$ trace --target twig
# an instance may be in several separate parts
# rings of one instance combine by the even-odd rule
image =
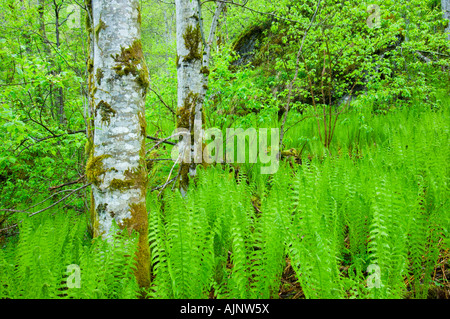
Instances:
[[[58,135],[48,136],[43,138],[37,139],[35,139],[35,142],[38,143],[45,140],[55,138],[61,137],[67,135],[73,135],[82,133],[86,133],[86,131],[84,130],[79,130],[77,131],[69,131],[69,132]]]
[[[32,213],[28,213],[29,215],[29,217],[31,217],[35,215],[45,211],[55,206],[63,201],[69,197],[73,194],[91,185],[93,183],[88,183],[74,190],[70,193],[58,201],[51,205],[46,208],[43,209],[37,212]]]
[[[82,179],[84,179],[86,175],[82,175],[82,176],[77,179],[77,180],[62,184],[57,186],[53,186],[48,189],[51,191],[52,191],[56,189],[71,185],[79,183]]]
[[[65,196],[64,197],[53,204],[45,208],[33,213],[27,212],[22,212],[28,214],[28,217],[31,217],[42,212],[46,211],[51,208],[57,205],[75,193],[91,185],[93,183],[89,183],[89,184],[84,185],[72,191],[72,192]],[[0,229],[0,233],[16,227],[21,223],[24,221],[22,220],[17,223],[13,225],[3,229]]]
[[[159,139],[155,137],[149,136],[147,136],[147,140],[148,139],[155,141],[160,142],[171,145],[176,145],[176,143],[172,142]]]
[[[261,213],[260,209],[255,205],[253,201],[252,200],[252,204],[257,213]]]
[[[31,84],[38,81],[39,80],[32,80],[28,82],[18,83],[4,84],[0,85],[0,87],[16,86],[23,85]]]
[[[173,159],[171,158],[157,158],[153,159],[149,159],[145,160],[148,162],[159,161],[173,161]]]
[[[299,120],[289,127],[284,131],[285,133],[293,127],[304,120],[308,119],[309,118],[316,118],[319,116],[315,115],[310,115],[312,116],[306,116]]]
[[[247,7],[246,5],[248,1],[243,4],[237,3],[231,1],[217,0],[205,0],[205,1],[200,4],[202,5],[208,2],[214,1],[232,5],[238,6],[248,10],[255,13],[260,14],[269,15],[274,17],[278,19],[288,21],[294,23],[301,23],[301,22],[283,17],[270,12],[264,12],[258,11],[254,9]]]
[[[164,188],[171,183],[175,181],[178,177],[179,176],[175,176],[174,178],[169,181],[169,182],[162,185],[156,187],[150,190],[150,192],[152,192],[158,190],[162,188]]]
[[[29,210],[44,203],[45,202],[57,195],[63,193],[71,192],[72,190],[70,189],[68,190],[62,190],[57,192],[46,198],[40,202],[31,206],[26,209]],[[0,209],[0,212],[20,213],[27,213],[27,212],[23,210],[7,209]]]
[[[163,105],[174,115],[176,115],[176,113],[171,107],[167,105],[160,95],[154,90],[151,88],[149,88],[158,98]]]
[[[315,97],[313,87],[312,81],[309,72],[310,74],[309,68],[308,68],[305,60],[303,55],[301,55],[301,57],[304,63],[306,72],[307,72],[307,76],[309,85],[312,102],[314,110],[314,113],[317,114],[317,106],[315,101]],[[321,142],[323,142],[320,127],[319,117],[317,117],[317,122],[319,137]]]
[[[450,57],[450,55],[444,54],[437,52],[432,51],[416,50],[417,52],[426,53],[437,55],[438,55],[446,57]]]
[[[433,62],[432,60],[424,55],[419,51],[416,51],[416,55],[424,62],[428,65],[428,64]]]
[[[34,139],[32,136],[32,138],[34,141],[34,143],[27,146],[21,150],[20,151],[17,155],[18,156],[22,154],[25,151],[29,149],[39,143],[43,141],[55,138],[58,138],[67,135],[81,133],[86,133],[84,130],[83,131],[79,131],[75,133],[67,133],[59,135],[50,136],[39,139]]]
[[[332,139],[333,138],[337,122],[339,115],[349,106],[351,99],[352,98],[349,98],[342,108],[337,112],[333,125],[332,131],[330,133],[330,139]],[[359,78],[357,78],[354,83],[350,91],[350,92],[349,96],[351,97],[353,93],[354,89],[356,85],[359,80]],[[331,122],[331,117],[330,120]]]
[[[146,152],[150,152],[158,146],[163,143],[166,143],[169,139],[173,138],[182,134],[187,134],[184,132],[179,132],[171,136],[164,139],[159,140],[159,142],[157,143],[149,150]],[[177,145],[175,144],[177,143],[173,144],[173,145]]]
[[[175,167],[178,163],[183,153],[180,152],[180,153],[177,159],[173,165],[169,173],[169,175],[165,183],[162,187],[161,191],[159,192],[158,197],[159,197],[164,189],[170,182],[169,180]],[[175,180],[178,176],[178,173],[177,176],[176,175]]]

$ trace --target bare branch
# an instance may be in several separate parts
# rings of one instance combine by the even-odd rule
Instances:
[[[158,98],[163,105],[174,115],[176,115],[176,112],[170,107],[166,104],[162,98],[156,91],[149,87],[149,88]]]
[[[171,183],[175,181],[178,177],[179,176],[176,176],[167,183],[164,184],[156,187],[149,191],[151,192],[164,188]]]
[[[57,186],[53,186],[48,189],[51,191],[52,191],[56,189],[71,185],[80,183],[80,181],[84,179],[86,175],[82,175],[84,176],[80,176],[77,180],[62,184]]]
[[[169,173],[169,175],[165,183],[162,187],[161,191],[159,192],[158,197],[159,197],[167,185],[169,185],[171,181],[170,182],[170,178],[175,167],[178,163],[180,159],[181,158],[183,153],[181,151],[177,159],[173,165]],[[176,180],[177,179],[179,174],[177,174],[177,176],[172,180]]]
[[[184,132],[178,132],[171,136],[161,140],[157,143],[148,151],[146,152],[150,152],[158,146],[163,143],[164,143],[170,139],[181,135],[183,134],[187,134]]]
[[[81,133],[85,134],[87,132],[84,130],[81,130],[77,131],[69,131],[68,133],[64,133],[64,134],[48,136],[43,138],[37,139],[33,137],[31,137],[34,141],[35,143],[29,145],[21,150],[17,155],[18,156],[25,151],[35,145],[43,141],[51,139],[56,138],[62,137],[68,135],[80,134]],[[49,132],[53,134],[54,133],[50,131],[46,128]],[[38,122],[34,121],[33,122],[40,124]],[[18,149],[20,146],[17,148]]]
[[[70,193],[51,205],[45,208],[33,213],[28,212],[24,211],[17,211],[15,212],[27,213],[29,218],[37,214],[41,213],[50,209],[62,202],[75,193],[91,185],[91,183],[82,186],[76,189],[71,191]],[[22,220],[18,222],[18,223],[3,229],[0,229],[0,233],[16,227],[21,223],[24,221]],[[11,212],[13,210],[1,210],[4,211],[9,211]]]
[[[250,11],[258,14],[269,15],[274,17],[278,19],[288,21],[294,23],[301,23],[301,22],[283,17],[275,14],[274,13],[257,11],[257,10],[247,7],[246,5],[248,1],[247,0],[244,4],[236,3],[231,1],[217,0],[206,0],[200,4],[202,4],[213,1],[217,2],[221,2],[221,3],[233,5],[241,7]]]
[[[197,0],[198,12],[198,17],[200,29],[201,36],[203,45],[206,47],[207,46],[205,37],[203,24],[203,20],[201,12],[201,1],[199,0]]]
[[[215,35],[219,19],[220,16],[225,7],[225,2],[219,2],[219,4],[218,4],[211,23],[210,32],[205,47],[206,60],[204,62],[204,66],[208,67],[209,62],[211,54],[211,47],[214,40]]]
[[[155,141],[160,142],[171,145],[176,145],[176,143],[164,140],[159,139],[155,137],[149,136],[147,136],[147,140],[148,139]]]
[[[169,158],[157,158],[153,159],[149,159],[145,160],[148,162],[159,161],[173,161],[173,159]]]

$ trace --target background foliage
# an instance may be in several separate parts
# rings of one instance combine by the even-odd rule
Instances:
[[[203,166],[184,199],[171,184],[162,190],[172,168],[171,144],[162,144],[147,154],[149,173],[148,212],[153,281],[147,293],[149,298],[449,298],[450,160],[450,109],[449,68],[450,46],[444,30],[449,21],[443,20],[439,1],[322,1],[314,21],[310,23],[318,2],[310,0],[248,1],[229,3],[220,20],[210,68],[209,85],[205,106],[206,128],[217,127],[225,133],[226,128],[283,128],[284,134],[280,170],[274,175],[260,175],[261,163]],[[135,236],[116,235],[111,244],[93,238],[88,214],[89,192],[84,176],[87,111],[86,86],[87,35],[84,24],[85,12],[76,1],[22,1],[0,0],[1,35],[0,40],[0,136],[0,298],[133,298],[137,296],[133,259]],[[175,6],[166,1],[142,0],[142,42],[152,84],[145,103],[149,135],[156,138],[169,137],[175,126],[176,89]],[[80,265],[82,289],[67,289],[67,266]],[[371,29],[367,23],[369,4],[380,6],[380,25]],[[370,288],[370,264],[380,267],[381,288]],[[207,30],[216,6],[212,1],[203,3],[203,22]],[[148,150],[155,144],[149,138]]]

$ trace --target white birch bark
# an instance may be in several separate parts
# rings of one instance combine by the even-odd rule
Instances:
[[[218,2],[215,13],[212,20],[211,25],[210,31],[207,42],[205,48],[203,63],[204,68],[205,67],[209,67],[210,60],[211,56],[211,50],[215,36],[220,16],[225,7],[226,3],[222,2]]]
[[[180,190],[183,195],[187,192],[188,178],[196,175],[196,165],[202,162],[203,110],[203,104],[206,94],[208,81],[211,46],[215,36],[215,32],[220,14],[225,4],[220,2],[217,7],[210,30],[210,33],[207,41],[203,39],[204,35],[201,20],[201,10],[199,0],[176,0],[176,23],[177,57],[178,95],[177,129],[186,129],[190,134],[190,140],[185,138],[179,144],[179,149],[184,161],[180,165]],[[189,152],[187,156],[184,156],[185,152]]]
[[[447,19],[449,23],[448,24],[445,30],[445,31],[447,34],[447,38],[450,42],[450,0],[441,0],[441,6],[443,13],[444,20],[445,19]]]
[[[143,56],[141,44],[139,0],[92,0],[89,12],[92,19],[90,27],[91,55],[89,70],[90,109],[94,127],[93,140],[90,149],[90,157],[86,167],[88,177],[92,185],[92,213],[94,224],[94,236],[109,237],[114,220],[121,228],[138,231],[140,235],[140,246],[137,258],[137,274],[139,285],[144,286],[149,284],[149,260],[147,236],[146,191],[147,173],[145,163],[145,97],[148,84],[148,73]]]
[[[212,20],[209,35],[207,40],[205,44],[205,48],[203,54],[202,68],[202,72],[201,72],[203,76],[202,81],[203,81],[202,88],[202,96],[206,96],[207,89],[208,85],[208,79],[210,62],[211,54],[211,50],[215,37],[216,31],[220,16],[226,4],[223,2],[218,2],[215,13]]]
[[[196,170],[194,156],[196,144],[194,140],[195,130],[202,129],[202,108],[204,96],[202,88],[203,82],[203,76],[200,72],[202,65],[202,57],[203,55],[201,33],[199,19],[198,5],[196,1],[188,0],[176,0],[176,25],[177,59],[178,99],[177,104],[178,108],[177,117],[177,128],[189,130],[190,138],[183,137],[183,140],[179,144],[179,149],[182,156],[182,162],[180,165],[180,190],[184,196],[187,189],[189,175],[194,177]],[[189,152],[188,157],[184,156],[185,152]],[[194,129],[194,122],[196,126]]]

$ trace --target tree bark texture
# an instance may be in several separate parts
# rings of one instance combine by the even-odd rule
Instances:
[[[180,173],[180,190],[182,194],[186,194],[189,178],[196,176],[196,165],[202,162],[203,158],[202,153],[203,146],[202,141],[204,117],[203,110],[203,104],[206,94],[208,86],[209,66],[212,42],[213,42],[220,14],[226,4],[218,3],[211,26],[208,40],[203,39],[204,35],[201,18],[201,7],[199,1],[195,0],[176,0],[176,26],[178,93],[177,114],[177,128],[185,130],[189,133],[189,137],[183,135],[183,139],[179,144],[179,148],[181,156]]]
[[[140,24],[140,7],[139,0],[86,0],[88,10],[87,25],[90,36],[90,58],[88,62],[90,111],[92,119],[89,129],[90,141],[87,146],[89,158],[86,168],[87,176],[92,184],[91,213],[94,235],[108,238],[114,221],[120,228],[126,228],[130,233],[134,230],[139,233],[139,249],[136,257],[137,261],[136,276],[140,287],[148,287],[150,282],[149,272],[150,258],[147,236],[148,226],[146,205],[147,175],[145,160],[145,139],[146,135],[145,98],[148,86],[148,73],[142,50]]]
[[[199,7],[196,1],[186,0],[176,0],[176,25],[177,59],[178,96],[177,107],[177,128],[187,130],[190,134],[190,136],[185,135],[179,144],[179,148],[181,156],[180,171],[180,190],[184,195],[188,186],[189,176],[194,176],[196,171],[196,162],[200,160],[199,156],[201,152],[198,148],[198,139],[195,143],[195,136],[199,134],[202,128],[203,118],[203,114],[202,109],[204,97],[202,68],[203,46],[200,25]]]
[[[443,17],[449,22],[445,30],[448,36],[447,37],[448,40],[450,40],[450,0],[441,0],[441,6],[443,13]]]

